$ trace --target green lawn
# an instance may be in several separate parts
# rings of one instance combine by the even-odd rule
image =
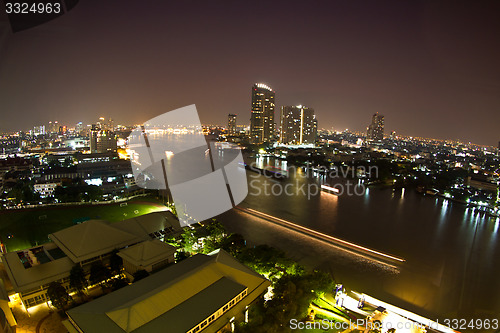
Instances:
[[[15,251],[35,246],[49,241],[48,234],[52,233],[86,220],[93,219],[101,219],[113,222],[137,216],[164,209],[160,201],[152,197],[138,197],[127,202],[127,205],[114,204],[98,205],[58,206],[37,208],[20,210],[4,210],[0,211],[0,239],[7,248],[7,251]]]

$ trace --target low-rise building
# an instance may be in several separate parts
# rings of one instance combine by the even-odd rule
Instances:
[[[63,322],[70,333],[86,333],[101,332],[114,333],[133,332],[137,333],[148,332],[188,333],[207,332],[220,332],[230,330],[235,320],[245,320],[245,314],[251,304],[269,288],[270,282],[235,259],[223,250],[218,250],[208,255],[198,254],[182,261],[133,284],[68,311],[68,320]]]
[[[126,274],[129,279],[133,276],[133,274],[139,270],[145,270],[150,273],[160,269],[174,262],[174,257],[176,250],[176,248],[155,238],[154,240],[146,241],[124,248],[117,253],[123,260],[123,266]]]
[[[182,229],[178,221],[170,211],[152,213],[113,223],[101,220],[90,220],[48,235],[52,242],[29,249],[11,252],[4,254],[2,259],[6,271],[13,288],[13,293],[18,293],[21,300],[26,308],[48,301],[46,294],[50,282],[58,281],[70,292],[69,275],[71,268],[76,264],[80,264],[87,272],[94,261],[107,261],[112,251],[155,239],[162,240],[167,236],[182,232]],[[165,258],[157,257],[155,258],[148,258],[151,265],[162,264]]]
[[[49,183],[39,183],[34,185],[34,191],[35,193],[39,193],[41,198],[45,198],[52,197],[54,196],[54,192],[57,186],[61,186],[63,184],[60,182],[51,182]]]

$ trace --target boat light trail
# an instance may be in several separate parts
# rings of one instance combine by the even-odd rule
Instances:
[[[358,250],[374,254],[380,256],[388,258],[400,262],[404,262],[405,259],[400,258],[387,254],[365,247],[331,236],[303,226],[281,219],[265,213],[260,212],[250,208],[245,209],[257,215],[263,216],[269,219],[273,219],[287,225],[296,230],[301,230],[309,234],[313,234],[318,236],[324,239],[328,239],[345,245]]]
[[[340,190],[336,188],[332,187],[322,184],[321,187],[323,189],[334,192],[335,193],[340,193]]]

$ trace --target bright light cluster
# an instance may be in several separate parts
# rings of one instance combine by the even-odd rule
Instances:
[[[264,84],[260,83],[258,83],[255,85],[259,88],[268,89],[266,90],[272,91],[272,89],[268,86]]]

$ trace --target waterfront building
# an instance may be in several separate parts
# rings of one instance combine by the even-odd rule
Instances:
[[[252,103],[250,125],[250,141],[255,144],[259,144],[265,142],[271,142],[274,138],[274,129],[275,125],[274,121],[275,99],[275,91],[267,85],[260,83],[255,83],[252,88]]]
[[[300,105],[298,106],[282,106],[281,112],[280,142],[284,144],[292,144],[296,145],[309,144],[314,144],[317,136],[317,121],[314,113],[314,109]]]

